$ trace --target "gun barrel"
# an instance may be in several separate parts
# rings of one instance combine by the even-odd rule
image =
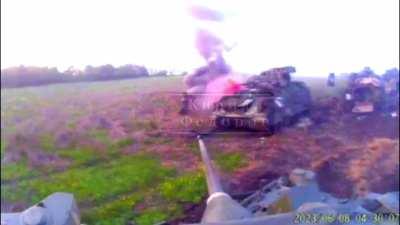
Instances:
[[[249,218],[253,215],[251,213],[228,195],[222,189],[221,183],[218,176],[215,174],[212,163],[208,155],[207,149],[200,135],[198,137],[202,159],[205,165],[206,173],[206,177],[209,195],[207,201],[207,205],[202,218],[202,222],[205,223],[222,224],[220,223],[232,220],[237,220],[245,218]]]
[[[221,184],[219,179],[216,175],[214,171],[213,166],[209,157],[207,149],[204,142],[199,134],[198,138],[200,149],[202,160],[205,165],[206,173],[206,177],[209,195],[211,195],[218,192],[223,192]]]

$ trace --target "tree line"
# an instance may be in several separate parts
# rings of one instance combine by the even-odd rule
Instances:
[[[107,64],[109,65],[93,66],[88,66],[83,70],[79,70],[72,68],[70,68],[63,72],[60,72],[57,68],[25,66],[12,67],[1,70],[1,88],[23,87],[28,86],[36,86],[57,83],[92,81],[97,81],[112,80],[145,77],[152,75],[159,75],[157,76],[167,75],[164,70],[155,74],[150,74],[146,67],[142,66],[129,64],[117,67]]]

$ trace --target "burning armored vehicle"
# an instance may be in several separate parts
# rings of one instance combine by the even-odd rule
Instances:
[[[251,76],[243,85],[243,89],[233,94],[224,96],[216,105],[213,115],[217,128],[229,128],[265,131],[273,133],[278,128],[282,126],[291,124],[295,122],[301,117],[307,114],[311,106],[311,95],[309,90],[303,82],[292,81],[290,73],[295,72],[295,67],[274,68],[263,72],[259,75]]]

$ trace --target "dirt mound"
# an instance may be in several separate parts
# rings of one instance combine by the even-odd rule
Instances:
[[[355,159],[350,162],[348,175],[356,184],[356,190],[360,193],[367,191],[379,192],[382,193],[397,190],[399,183],[399,141],[386,138],[375,138],[369,142],[360,158]]]

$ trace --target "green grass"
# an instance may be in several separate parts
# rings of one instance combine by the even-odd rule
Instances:
[[[225,172],[230,173],[234,172],[237,169],[246,166],[248,163],[248,161],[244,154],[237,152],[233,153],[218,153],[215,158],[215,161],[217,165],[221,170]]]
[[[47,152],[54,152],[56,150],[56,146],[54,137],[50,134],[44,134],[39,137],[40,145],[41,149]]]
[[[67,148],[57,148],[53,138],[49,135],[43,135],[41,138],[41,145],[42,149],[48,152],[53,152],[57,149],[57,153],[60,157],[68,159],[72,161],[71,168],[77,167],[85,165],[91,165],[98,162],[102,160],[106,160],[112,157],[121,157],[118,154],[120,149],[132,145],[134,142],[134,140],[130,138],[125,138],[113,141],[110,139],[106,130],[92,130],[88,133],[90,137],[100,142],[104,145],[107,150],[108,155],[102,154],[88,145],[81,146],[74,144]]]
[[[1,155],[1,161],[3,159],[5,152],[5,150],[7,146],[7,144],[5,140],[1,139],[0,145]]]
[[[19,201],[21,196],[28,198],[30,197],[30,204],[35,203],[49,194],[58,191],[72,192],[79,203],[90,202],[96,206],[82,210],[82,221],[89,224],[102,225],[114,224],[117,225],[124,225],[128,221],[134,221],[138,224],[143,225],[152,224],[169,219],[174,219],[183,215],[183,204],[190,203],[199,203],[206,194],[206,186],[205,179],[202,173],[189,173],[177,177],[172,169],[162,168],[157,161],[147,156],[142,155],[132,157],[125,159],[116,161],[115,165],[109,165],[106,167],[93,167],[81,170],[69,170],[62,174],[50,176],[48,179],[36,179],[33,181],[26,181],[17,188],[7,187],[1,191],[6,200]],[[133,211],[136,205],[143,202],[147,205],[145,208],[139,211]],[[115,198],[112,196],[120,196]]]
[[[152,225],[159,222],[180,217],[184,214],[182,204],[191,203],[199,203],[206,193],[206,188],[205,179],[202,173],[189,173],[176,177],[168,177],[155,188],[139,189],[128,195],[123,195],[117,199],[102,204],[83,213],[83,218],[86,223],[98,225],[109,225],[107,224],[124,225],[128,221],[133,221],[137,224],[142,225]],[[139,203],[147,205],[144,209],[138,210],[134,209]]]
[[[72,162],[72,167],[76,167],[84,165],[89,165],[94,163],[97,162],[102,159],[101,155],[100,155],[94,150],[90,148],[75,148],[71,149],[65,149],[58,151],[58,155],[64,158],[70,159]]]
[[[68,170],[62,173],[51,175],[46,178],[44,177],[27,181],[21,182],[19,188],[23,192],[33,191],[35,194],[30,196],[28,203],[34,203],[54,192],[69,192],[73,193],[79,202],[89,202],[96,203],[111,197],[131,191],[149,186],[162,180],[166,177],[170,176],[175,173],[173,169],[163,168],[155,158],[147,155],[139,155],[121,158],[105,165],[99,165],[86,168],[77,168]],[[28,195],[22,194],[21,200]]]
[[[132,145],[134,144],[134,140],[131,138],[124,138],[116,140],[112,140],[109,136],[107,130],[103,129],[94,129],[89,132],[89,137],[95,140],[100,142],[101,144],[105,146],[109,155],[114,157],[118,156],[119,150]]]
[[[197,173],[193,174],[188,174],[180,177],[169,179],[162,183],[159,188],[159,192],[163,198],[169,201],[178,202],[182,202],[199,203],[204,195],[205,195],[207,191],[206,182],[204,177],[202,173]]]
[[[134,144],[134,140],[131,138],[125,138],[123,139],[117,140],[112,146],[115,148],[120,149],[130,146]]]
[[[26,178],[34,175],[37,173],[28,167],[26,160],[20,160],[22,161],[7,164],[3,165],[2,163],[1,168],[1,180],[13,180],[21,178]]]
[[[94,139],[95,140],[100,142],[105,145],[111,145],[111,141],[108,135],[108,131],[104,129],[94,129],[88,132],[89,136],[89,137]]]
[[[148,156],[134,156],[130,157],[126,157],[122,159],[113,161],[109,165],[103,166],[96,166],[85,169],[71,169],[62,174],[52,176],[45,181],[38,181],[32,184],[37,193],[37,199],[31,199],[35,202],[41,199],[49,194],[57,191],[61,191],[74,193],[79,202],[90,202],[97,203],[111,197],[141,188],[145,188],[162,179],[171,175],[173,171],[170,169],[162,168],[157,160]]]
[[[161,211],[156,209],[152,210],[149,210],[143,213],[135,219],[135,222],[139,225],[153,225],[156,223],[164,221],[168,218],[168,215]]]
[[[83,212],[82,216],[88,224],[99,225],[122,225],[126,224],[126,221],[132,220],[134,216],[133,211],[134,206],[138,203],[142,201],[144,197],[143,195],[135,192],[135,193],[128,195],[124,195],[113,201],[108,202],[100,205],[91,209],[87,212]]]
[[[54,165],[47,164],[31,169],[24,160],[13,164],[2,165],[2,179],[12,180],[31,176],[35,174],[41,175],[30,179],[23,179],[15,184],[6,184],[1,187],[2,201],[31,205],[55,192],[69,192],[74,194],[82,214],[82,222],[88,224],[109,225],[107,224],[124,225],[130,220],[140,225],[152,224],[158,222],[175,218],[183,215],[183,205],[199,202],[206,192],[204,180],[200,174],[195,173],[178,175],[174,168],[163,167],[155,155],[122,155],[120,150],[135,144],[136,140],[129,138],[114,140],[109,137],[108,130],[92,128],[88,133],[80,137],[86,141],[81,144],[78,139],[65,148],[57,146],[55,137],[52,129],[64,129],[75,130],[78,126],[83,115],[94,113],[102,108],[104,104],[97,105],[97,94],[104,96],[122,96],[123,103],[134,101],[136,109],[140,109],[142,101],[124,97],[129,94],[133,96],[137,93],[153,92],[156,86],[158,91],[180,90],[182,77],[170,77],[168,78],[150,78],[118,81],[64,84],[16,89],[1,90],[2,107],[1,118],[5,125],[2,130],[9,136],[16,134],[25,134],[24,126],[19,126],[21,121],[26,122],[34,121],[33,126],[41,128],[34,143],[23,143],[30,147],[39,147],[47,154],[56,154],[62,158],[70,160],[72,164],[64,171],[51,174],[43,171],[43,167],[50,167]],[[148,131],[160,128],[158,122],[149,119],[139,120],[131,121],[134,130]],[[49,107],[63,117],[55,122],[67,121],[64,128],[55,124],[47,124],[54,122],[49,120],[43,110]],[[170,145],[172,139],[160,136],[141,140],[146,148],[147,144],[160,145]],[[164,99],[157,96],[152,98],[156,107],[165,107]],[[1,140],[1,150],[2,158],[6,148],[6,140]],[[103,149],[97,149],[90,143],[95,143]],[[173,196],[175,192],[179,192],[178,196]],[[82,95],[90,97],[82,99]]]
[[[27,198],[31,196],[31,204],[35,203],[47,195],[56,191],[64,191],[73,193],[78,203],[86,202],[92,202],[95,206],[86,208],[82,210],[82,221],[87,224],[102,225],[114,224],[117,225],[124,225],[128,221],[134,221],[138,224],[143,225],[152,224],[166,220],[177,218],[183,216],[183,204],[192,203],[199,203],[206,194],[206,187],[205,178],[201,172],[185,174],[177,177],[171,169],[162,168],[155,159],[149,159],[148,156],[136,156],[126,160],[117,161],[119,168],[110,168],[110,171],[97,169],[98,174],[90,169],[84,170],[80,170],[81,174],[77,174],[71,170],[59,175],[52,176],[47,179],[36,179],[30,182],[26,181],[17,189],[10,187],[2,188],[2,195],[7,200],[19,201],[22,195]],[[144,209],[135,212],[135,206],[140,203],[146,204]],[[119,196],[114,199],[113,196]]]

